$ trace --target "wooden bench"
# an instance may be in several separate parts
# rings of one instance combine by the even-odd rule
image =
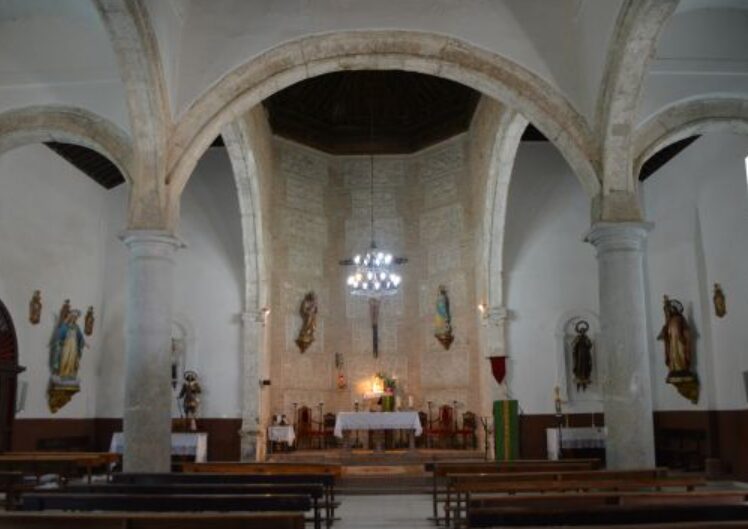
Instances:
[[[335,499],[334,480],[342,475],[342,465],[325,463],[305,463],[283,462],[268,463],[252,462],[219,462],[197,463],[191,462],[182,464],[183,473],[212,473],[258,475],[274,475],[289,474],[300,475],[304,474],[315,475],[328,475],[332,477],[332,481],[327,490],[328,494],[325,501],[328,526],[334,519],[335,515],[334,511],[338,504]]]
[[[280,512],[266,513],[144,513],[122,512],[0,512],[0,528],[5,529],[178,529],[304,529],[304,516],[300,513],[284,513]]]
[[[331,474],[270,474],[262,473],[258,474],[236,473],[201,473],[115,473],[112,477],[113,483],[122,484],[152,485],[189,484],[318,484],[323,485],[325,492],[325,498],[322,506],[325,512],[325,517],[328,527],[334,522],[334,510],[338,505],[334,498],[334,490],[335,476]]]
[[[325,493],[324,487],[320,484],[208,484],[193,483],[192,484],[148,485],[120,484],[80,485],[70,485],[57,489],[38,489],[39,492],[58,494],[89,494],[162,495],[244,495],[249,494],[256,495],[261,494],[272,495],[283,494],[304,495],[309,497],[312,502],[313,516],[312,520],[316,529],[320,527],[322,519],[320,510]]]
[[[438,506],[446,497],[445,479],[448,474],[459,473],[493,473],[497,474],[566,471],[586,471],[598,469],[601,461],[595,459],[581,459],[577,460],[563,460],[559,461],[543,460],[484,461],[431,461],[424,464],[425,471],[432,473],[432,497],[433,519],[438,525],[441,519],[438,513]]]
[[[667,505],[621,505],[569,506],[544,508],[515,506],[503,509],[475,509],[470,512],[468,520],[469,527],[549,526],[612,526],[622,524],[647,524],[658,523],[748,521],[748,505],[737,504],[696,505],[690,504],[671,504]]]
[[[0,471],[19,471],[27,475],[35,476],[38,481],[41,476],[47,474],[53,474],[58,476],[61,482],[65,482],[71,477],[79,475],[79,470],[83,471],[91,482],[94,469],[104,467],[109,476],[112,463],[119,461],[119,455],[111,453],[87,452],[76,453],[72,452],[5,452],[0,455]]]
[[[682,477],[652,476],[641,476],[642,471],[614,471],[607,476],[603,474],[596,478],[580,479],[559,479],[518,481],[494,480],[492,475],[452,475],[448,486],[445,507],[445,517],[447,524],[454,518],[456,527],[460,522],[464,504],[469,504],[473,494],[499,493],[504,494],[537,494],[553,492],[596,491],[606,490],[619,491],[639,491],[647,489],[682,488],[691,492],[695,487],[705,485],[706,481],[702,476]],[[455,498],[455,506],[451,505],[453,493]],[[625,478],[627,472],[631,475]]]

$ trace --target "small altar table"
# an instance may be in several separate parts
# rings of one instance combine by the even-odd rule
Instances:
[[[402,411],[400,412],[341,412],[337,414],[334,430],[334,435],[339,438],[343,438],[343,434],[344,430],[410,430],[410,447],[415,448],[414,436],[420,436],[423,430],[417,412],[413,411]]]
[[[207,461],[208,434],[205,432],[186,432],[182,433],[176,432],[171,433],[171,451],[172,455],[183,456],[193,456],[198,463]],[[110,452],[122,454],[124,446],[124,437],[122,432],[115,432],[112,437],[110,448]]]
[[[546,430],[548,458],[552,460],[558,460],[560,451],[565,450],[593,449],[600,450],[605,450],[606,429],[603,427],[580,427],[576,428],[560,428],[561,438],[559,441],[559,430],[550,428]]]
[[[268,427],[268,450],[271,454],[273,450],[273,443],[285,443],[290,448],[295,441],[295,432],[293,426],[289,425],[273,425]]]

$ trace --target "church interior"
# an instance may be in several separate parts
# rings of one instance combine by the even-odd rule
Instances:
[[[0,0],[0,527],[252,528],[257,527],[481,527],[625,524],[644,527],[748,527],[748,277],[748,0],[318,0]]]

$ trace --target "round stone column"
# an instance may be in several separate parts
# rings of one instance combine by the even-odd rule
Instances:
[[[124,451],[123,466],[125,472],[169,472],[171,468],[171,403],[172,395],[170,366],[171,360],[171,335],[173,296],[174,252],[183,245],[167,232],[154,230],[126,231],[121,237],[129,251],[127,271],[127,300],[125,320],[125,369]]]
[[[599,305],[601,330],[597,346],[597,356],[602,375],[603,405],[607,430],[606,455],[608,469],[619,469],[653,467],[655,463],[651,383],[647,333],[645,283],[643,263],[646,236],[651,224],[622,222],[618,223],[597,223],[585,237],[596,248],[599,270]]]

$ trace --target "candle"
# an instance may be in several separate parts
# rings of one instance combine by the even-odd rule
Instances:
[[[408,407],[412,409],[414,406],[414,402],[413,397],[412,395],[408,395]]]
[[[395,397],[395,401],[396,409],[400,409],[402,406],[402,399],[399,395]]]

